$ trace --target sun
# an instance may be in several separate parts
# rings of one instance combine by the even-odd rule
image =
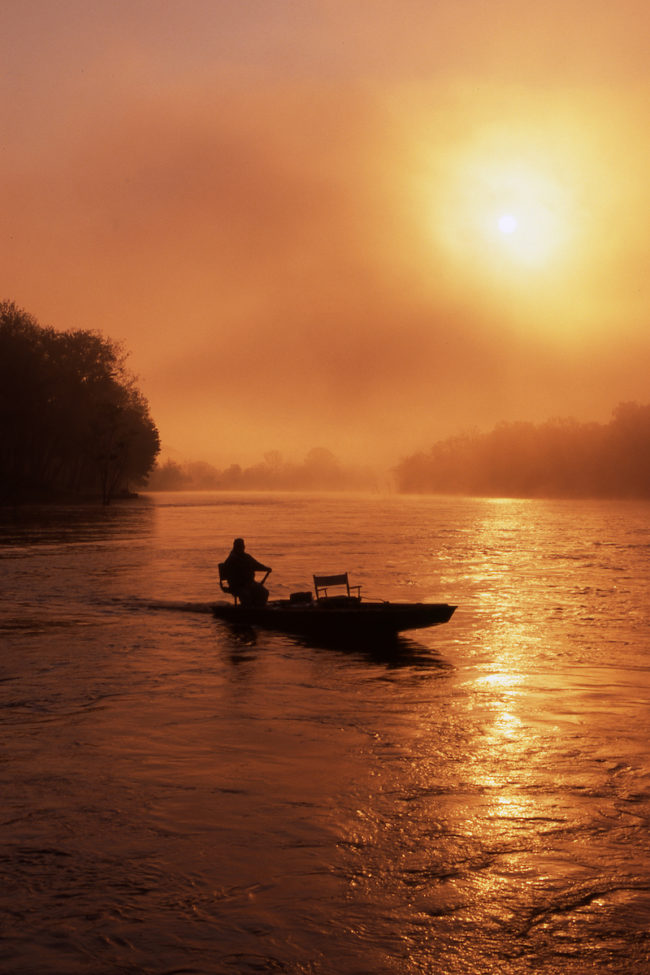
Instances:
[[[516,215],[509,213],[505,213],[500,216],[498,220],[498,228],[502,234],[507,235],[515,233],[518,227],[518,221]]]
[[[545,154],[539,140],[528,143],[525,139],[516,140],[501,131],[467,146],[447,160],[447,172],[437,195],[436,234],[443,249],[454,262],[471,268],[480,276],[509,279],[518,272],[530,275],[540,271],[546,275],[554,267],[561,268],[570,252],[573,204],[570,186],[565,177],[566,165],[549,153]]]
[[[486,262],[499,265],[504,262],[531,270],[547,268],[555,262],[561,260],[569,232],[569,208],[564,188],[550,172],[546,172],[532,161],[520,159],[506,161],[500,160],[485,164],[481,172],[475,174],[477,199],[474,211],[465,213],[468,224],[474,224],[475,248],[483,249]]]
[[[537,102],[513,92],[512,99],[492,98],[490,91],[454,125],[442,126],[417,145],[419,167],[412,167],[413,215],[418,251],[414,251],[423,291],[434,299],[441,293],[483,318],[563,343],[580,342],[586,334],[606,334],[616,316],[619,301],[634,302],[634,316],[643,316],[643,299],[630,283],[643,281],[642,258],[629,263],[623,257],[629,245],[642,252],[645,231],[639,221],[642,207],[630,201],[646,199],[641,164],[631,152],[621,153],[617,144],[628,145],[632,130],[625,114],[619,125],[604,126],[599,107],[588,100]]]

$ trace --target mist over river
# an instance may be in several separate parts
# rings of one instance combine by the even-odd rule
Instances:
[[[151,495],[121,506],[0,509],[0,722],[0,971],[5,975],[221,975],[286,972],[295,975],[498,975],[650,972],[650,594],[650,503],[623,503],[197,493]],[[312,573],[347,571],[368,598],[449,602],[459,607],[449,624],[408,635],[390,652],[378,647],[317,648],[278,633],[236,632],[211,617],[206,604],[220,597],[216,567],[240,534],[252,555],[274,568],[268,582],[273,597],[311,588]]]

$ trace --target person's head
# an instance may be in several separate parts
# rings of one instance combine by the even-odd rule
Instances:
[[[245,543],[243,538],[235,538],[233,544],[233,551],[238,552],[243,552],[245,549]]]

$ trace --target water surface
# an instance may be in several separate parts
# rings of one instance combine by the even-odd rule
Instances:
[[[114,508],[5,509],[0,515],[0,714],[1,728],[0,970],[7,975],[42,973],[341,973],[566,973],[650,971],[650,778],[648,761],[650,508],[643,504],[439,499],[194,494],[155,496]],[[274,596],[309,588],[313,572],[349,571],[368,597],[452,602],[459,607],[450,624],[401,639],[397,653],[371,647],[319,648],[276,634],[234,632],[203,611],[218,595],[216,567],[236,535],[245,535],[251,553],[275,568],[270,580]]]

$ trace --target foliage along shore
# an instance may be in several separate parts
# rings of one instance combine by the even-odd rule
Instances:
[[[148,480],[148,489],[153,491],[196,490],[251,491],[321,491],[362,492],[378,490],[381,481],[371,468],[343,466],[330,450],[320,447],[315,447],[309,451],[302,462],[286,461],[278,451],[268,451],[260,463],[245,467],[235,463],[222,470],[206,462],[190,462],[182,464],[170,459],[155,466]]]
[[[430,448],[405,458],[394,468],[397,490],[402,493],[452,494],[485,497],[650,499],[650,406],[629,402],[618,405],[608,424],[581,423],[572,419],[554,420],[538,425],[522,422],[501,424],[489,433],[471,432],[437,442]]]
[[[120,345],[91,330],[59,332],[39,325],[34,318],[11,302],[0,302],[0,504],[100,499],[104,505],[119,497],[133,497],[132,485],[144,484],[160,450],[159,434],[149,412],[149,406],[126,367],[126,354]]]
[[[180,464],[170,459],[153,469],[148,485],[149,490],[284,491],[389,491],[405,494],[460,495],[471,497],[650,499],[650,407],[626,402],[615,409],[610,424],[580,423],[572,419],[553,420],[537,425],[530,423],[501,423],[489,433],[469,432],[434,443],[430,448],[402,459],[390,473],[382,476],[368,469],[343,467],[331,452],[322,448],[313,448],[302,463],[285,462],[277,451],[268,452],[263,462],[244,468],[234,464],[222,470],[202,462]]]
[[[149,490],[263,490],[394,491],[403,494],[462,495],[470,497],[650,499],[650,405],[620,403],[608,424],[582,423],[572,419],[551,420],[538,426],[531,423],[501,423],[489,433],[473,431],[436,442],[428,449],[404,458],[384,477],[364,468],[352,469],[342,466],[330,451],[315,447],[301,464],[285,463],[276,450],[266,455],[264,461],[244,469],[236,464],[222,470],[201,462],[182,464],[169,460],[154,468],[149,483]]]
[[[400,493],[532,498],[650,498],[650,405],[620,403],[608,424],[580,423],[572,419],[552,420],[544,424],[502,423],[489,433],[471,432],[448,438],[402,459],[389,474],[380,477],[368,468],[344,468],[329,450],[314,447],[302,463],[286,462],[278,451],[269,451],[262,462],[246,468],[233,464],[221,471],[202,461],[181,465],[171,460],[156,464],[161,442],[146,401],[125,365],[127,356],[122,346],[91,330],[60,332],[40,326],[33,317],[10,302],[0,302],[0,505],[23,503],[72,503],[138,498],[134,486],[149,490],[378,491],[390,487]]]

